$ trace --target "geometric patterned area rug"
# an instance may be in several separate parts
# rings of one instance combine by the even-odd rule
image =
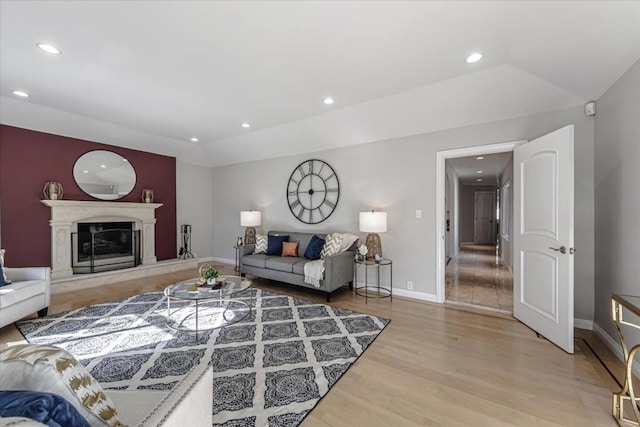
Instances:
[[[193,333],[177,332],[165,326],[166,299],[162,291],[148,293],[17,323],[18,327],[29,343],[55,345],[68,351],[78,359],[105,389],[132,390],[139,389],[170,390],[197,364],[210,363],[214,373],[213,388],[214,395],[213,412],[214,426],[297,426],[386,326],[390,320],[254,288],[233,297],[249,302],[253,296],[252,314],[239,322],[223,328],[200,332],[197,342]]]

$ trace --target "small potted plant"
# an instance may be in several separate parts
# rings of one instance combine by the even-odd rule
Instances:
[[[368,249],[366,245],[365,246],[364,244],[359,246],[356,250],[356,260],[359,262],[364,262],[366,254],[368,253]]]
[[[201,277],[207,284],[212,285],[216,284],[217,279],[219,276],[219,271],[215,268],[211,266],[209,266],[204,269],[203,269],[201,273]]]

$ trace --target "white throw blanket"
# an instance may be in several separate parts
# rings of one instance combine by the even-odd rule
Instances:
[[[320,281],[324,278],[325,264],[323,259],[313,261],[307,262],[304,266],[304,282],[318,288],[320,287]]]

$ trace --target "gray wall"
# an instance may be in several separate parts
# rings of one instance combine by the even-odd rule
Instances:
[[[496,190],[496,186],[478,185],[460,185],[459,200],[459,218],[460,240],[461,243],[473,243],[475,239],[474,233],[475,211],[475,191],[489,191],[495,194]]]
[[[640,191],[640,60],[633,65],[631,69],[598,100],[595,130],[595,231],[596,250],[595,255],[595,323],[617,341],[617,336],[611,320],[610,298],[612,293],[640,295]],[[640,342],[640,333],[636,332],[630,341]]]
[[[508,209],[509,217],[509,240],[505,239],[500,232],[499,238],[500,244],[500,254],[502,257],[507,268],[512,272],[513,258],[513,250],[512,245],[513,237],[513,224],[514,220],[513,213],[513,193],[514,195],[513,186],[513,181],[512,177],[513,173],[513,154],[511,154],[509,161],[501,173],[499,181],[499,188],[502,189],[502,187],[508,180],[510,184],[509,200],[500,202],[502,203],[508,203],[509,207]],[[500,221],[503,221],[502,216]]]
[[[176,213],[178,237],[177,241],[178,247],[182,247],[182,238],[180,226],[184,224],[192,224],[191,250],[196,258],[211,258],[214,252],[213,243],[213,224],[216,220],[213,216],[213,169],[182,162],[178,160],[176,164]]]
[[[388,211],[388,232],[381,234],[384,254],[394,260],[394,286],[406,289],[406,281],[414,281],[414,291],[434,296],[436,286],[436,241],[435,232],[436,152],[442,150],[526,139],[532,139],[569,124],[575,124],[576,218],[576,246],[581,249],[576,253],[575,298],[575,315],[580,318],[593,320],[593,122],[584,115],[581,107],[520,118],[324,151],[312,154],[292,156],[214,168],[213,177],[214,257],[234,259],[233,244],[237,236],[244,232],[239,222],[239,211],[247,209],[259,209],[263,216],[262,232],[270,229],[291,230],[343,231],[358,232],[358,212],[373,209]],[[293,217],[288,208],[285,195],[287,181],[291,172],[298,163],[309,158],[320,158],[330,163],[337,172],[341,185],[340,201],[334,214],[323,223],[313,226],[302,224]],[[415,209],[422,209],[423,219],[415,219]]]

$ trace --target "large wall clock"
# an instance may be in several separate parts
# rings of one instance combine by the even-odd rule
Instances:
[[[287,198],[289,207],[293,215],[302,222],[308,224],[316,224],[324,221],[333,213],[337,205],[340,193],[338,177],[332,167],[324,161],[316,159],[310,159],[299,164],[293,171],[290,176],[287,187]]]

